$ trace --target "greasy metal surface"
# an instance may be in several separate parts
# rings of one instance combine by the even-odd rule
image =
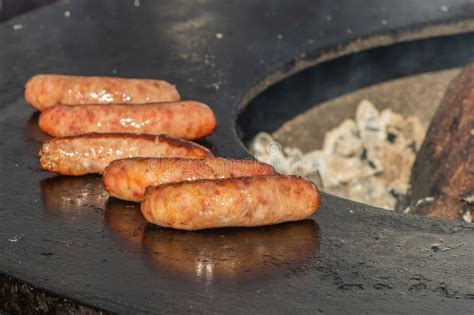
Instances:
[[[373,33],[412,32],[427,25],[463,20],[474,16],[474,7],[470,1],[438,1],[404,1],[395,3],[391,0],[363,1],[237,1],[139,1],[99,1],[90,0],[56,4],[8,21],[0,26],[0,272],[39,289],[32,294],[46,293],[80,303],[111,311],[146,312],[184,311],[207,312],[265,312],[342,311],[442,313],[449,312],[468,313],[474,308],[474,281],[471,275],[474,258],[474,225],[440,222],[395,214],[325,195],[320,212],[310,221],[256,229],[234,229],[189,233],[167,230],[145,225],[135,205],[107,199],[98,177],[60,178],[38,170],[36,154],[41,140],[46,138],[35,126],[36,115],[22,100],[22,85],[29,76],[42,72],[113,75],[163,78],[177,84],[185,98],[194,98],[210,104],[218,115],[218,131],[204,142],[219,155],[236,158],[249,156],[233,130],[238,106],[266,84],[291,72],[300,64],[292,62]],[[23,24],[22,30],[13,30],[13,24]],[[40,307],[48,311],[48,301]],[[3,294],[14,300],[16,294]],[[452,32],[464,31],[453,27]]]
[[[0,23],[8,19],[12,18],[25,12],[29,11],[38,7],[47,5],[58,0],[0,0]]]

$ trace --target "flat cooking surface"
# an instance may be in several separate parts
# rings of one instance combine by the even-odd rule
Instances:
[[[207,312],[337,311],[470,312],[474,306],[474,281],[472,275],[474,256],[474,225],[440,222],[392,213],[324,195],[320,211],[312,220],[256,229],[231,229],[190,233],[177,232],[146,225],[133,204],[106,199],[98,177],[57,178],[38,170],[36,153],[42,140],[47,139],[36,127],[36,115],[22,100],[22,86],[31,75],[42,72],[93,75],[162,78],[176,84],[184,97],[209,103],[218,116],[218,131],[204,142],[218,155],[236,158],[249,156],[235,133],[234,124],[239,104],[265,86],[304,65],[293,60],[305,58],[314,62],[319,53],[356,39],[378,33],[399,34],[386,39],[394,42],[402,32],[414,32],[427,25],[452,22],[474,17],[474,6],[468,1],[365,1],[235,1],[134,1],[85,1],[79,1],[61,2],[6,22],[0,28],[0,272],[1,295],[8,296],[14,284],[26,282],[33,287],[30,296],[60,296],[73,302],[111,311],[146,312],[184,311]],[[11,307],[12,300],[3,300],[4,305]],[[23,28],[14,30],[14,24],[22,24]]]

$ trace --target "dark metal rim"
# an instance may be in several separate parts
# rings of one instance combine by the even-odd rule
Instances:
[[[250,152],[240,137],[237,132],[239,115],[243,112],[248,104],[255,98],[273,85],[309,68],[347,56],[351,54],[370,50],[406,42],[412,42],[434,38],[440,38],[464,34],[474,32],[474,19],[467,19],[459,21],[429,25],[422,25],[415,28],[400,29],[392,32],[374,34],[356,39],[339,45],[335,47],[330,47],[310,53],[282,64],[271,72],[265,75],[248,90],[243,95],[237,102],[233,112],[234,125],[232,127],[232,131],[234,136],[247,155],[251,156]],[[348,199],[326,193],[330,198],[341,199],[368,207],[368,209],[374,208],[386,211],[388,210],[371,206]],[[423,217],[422,220],[433,221],[434,219]],[[435,221],[448,223],[450,221],[439,220]],[[398,215],[407,215],[400,213],[395,213]]]

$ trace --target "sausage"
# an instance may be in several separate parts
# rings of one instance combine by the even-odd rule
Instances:
[[[75,106],[59,105],[48,109],[41,113],[39,120],[39,126],[46,133],[54,137],[60,137],[94,132],[103,133],[115,132],[126,133],[167,134],[173,137],[191,140],[200,138],[210,134],[216,129],[216,120],[212,111],[207,105],[193,101],[183,101],[179,102],[136,105],[93,105]]]
[[[131,79],[107,77],[94,77],[58,75],[35,75],[26,83],[25,90],[25,100],[33,107],[40,111],[56,105],[75,105],[98,104],[139,104],[157,102],[163,102],[176,101],[180,100],[180,96],[175,87],[166,81],[142,79]]]
[[[320,193],[314,183],[297,176],[280,176],[261,176],[211,180],[188,181],[161,185],[148,188],[141,206],[141,210],[146,220],[160,226],[186,230],[196,230],[210,228],[243,226],[248,227],[275,224],[287,221],[295,221],[307,218],[316,211],[320,203]]]
[[[162,158],[137,158],[117,160],[112,162],[105,170],[103,176],[103,182],[106,189],[111,195],[120,199],[131,201],[139,201],[143,200],[145,189],[149,186],[157,185],[188,180],[228,178],[245,176],[268,175],[273,175],[277,172],[269,165],[255,161],[245,160],[227,160],[213,157],[204,159]]]
[[[40,158],[40,167],[51,172],[55,172],[60,174],[77,176],[89,173],[102,173],[109,163],[116,159],[135,157],[173,157],[202,158],[213,155],[209,150],[195,143],[183,140],[174,139],[165,135],[144,135],[122,134],[87,134],[83,135],[67,137],[54,139],[44,142],[39,152]]]

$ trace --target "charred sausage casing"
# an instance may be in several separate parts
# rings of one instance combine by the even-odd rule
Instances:
[[[202,158],[213,155],[208,149],[197,144],[188,141],[175,139],[165,135],[157,135],[109,134],[85,134],[87,135],[74,136],[54,139],[44,142],[39,152],[40,158],[40,168],[60,174],[77,176],[89,173],[102,173],[109,163],[117,159],[136,157],[171,157]]]
[[[193,101],[181,101],[179,102],[136,105],[96,105],[74,106],[59,105],[48,109],[41,113],[39,120],[39,126],[46,133],[54,137],[60,137],[94,132],[103,133],[134,133],[157,134],[167,134],[176,138],[192,140],[207,136],[216,129],[216,120],[213,112],[207,105]]]
[[[145,218],[150,222],[160,226],[186,230],[194,230],[223,227],[248,227],[275,224],[287,221],[295,221],[307,218],[316,211],[320,203],[320,192],[312,182],[296,176],[255,176],[226,179],[189,181],[155,186],[147,189],[144,200],[141,204],[141,210]]]
[[[201,159],[167,158],[137,158],[117,160],[113,161],[105,170],[103,176],[103,182],[106,189],[111,195],[120,199],[139,202],[143,200],[145,189],[149,186],[153,186],[167,183],[184,181],[188,180],[209,179],[229,178],[247,176],[270,175],[276,174],[276,172],[270,165],[256,161],[246,160],[227,160],[220,158],[211,158]]]
[[[144,79],[130,79],[110,77],[53,75],[35,75],[26,83],[25,90],[25,100],[33,107],[41,111],[56,105],[75,105],[98,104],[141,104],[145,103],[177,101],[180,99],[180,95],[174,86],[165,81]]]

